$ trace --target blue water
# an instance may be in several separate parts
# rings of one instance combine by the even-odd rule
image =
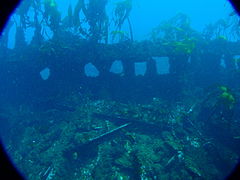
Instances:
[[[175,0],[164,2],[160,2],[157,0],[152,0],[150,4],[148,0],[133,0],[133,7],[132,12],[130,16],[133,25],[135,38],[138,40],[148,39],[153,28],[159,25],[160,22],[166,20],[170,18],[174,15],[178,13],[183,13],[189,16],[191,23],[192,27],[196,30],[201,32],[207,24],[213,23],[220,19],[224,18],[229,18],[229,14],[233,13],[233,8],[228,4],[226,0],[219,0],[221,1],[214,0],[210,2],[206,0],[200,1],[190,1],[192,0],[176,1]],[[61,13],[61,17],[62,19],[67,16],[68,10],[69,5],[75,6],[77,2],[76,0],[57,0],[58,8]],[[9,48],[13,48],[15,43],[14,35],[16,30],[14,26],[13,26],[9,36]],[[117,0],[110,0],[107,11],[109,15],[113,15],[113,9],[116,4]],[[34,28],[29,28],[26,32],[26,41],[29,42],[31,41],[33,34]],[[28,13],[31,15],[31,11]],[[127,29],[127,27],[124,28]]]

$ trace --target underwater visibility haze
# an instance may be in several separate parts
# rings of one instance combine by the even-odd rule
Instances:
[[[239,161],[240,149],[240,20],[238,15],[226,0],[199,1],[183,0],[162,1],[158,0],[23,0],[9,21],[0,40],[0,136],[11,159],[27,180],[63,180],[67,179],[96,180],[193,180],[221,180],[226,178]]]

